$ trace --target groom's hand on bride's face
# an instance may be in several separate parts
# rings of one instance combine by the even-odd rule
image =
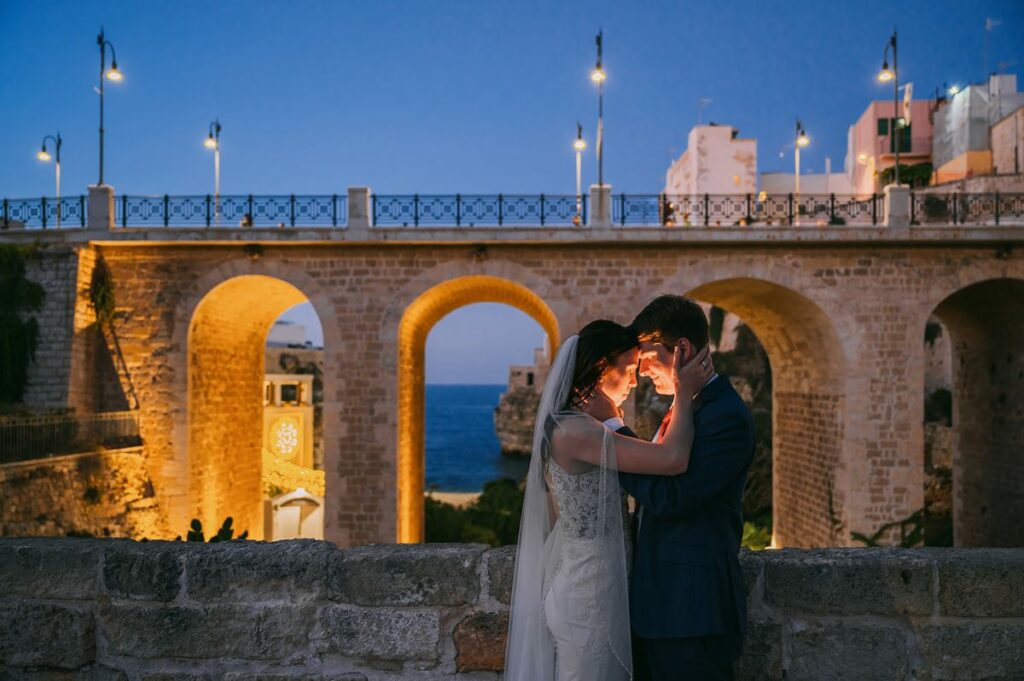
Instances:
[[[585,404],[583,411],[597,420],[602,422],[621,415],[619,410],[612,400],[608,397],[604,391],[599,388],[595,389]]]

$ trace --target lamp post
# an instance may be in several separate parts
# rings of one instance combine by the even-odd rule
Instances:
[[[597,55],[596,65],[591,74],[591,80],[598,85],[598,101],[599,105],[596,150],[598,165],[598,185],[603,188],[603,84],[606,79],[606,74],[603,68],[602,61],[603,31],[599,31],[596,37]]]
[[[899,185],[900,139],[897,133],[902,118],[899,114],[898,102],[899,98],[898,60],[897,55],[897,33],[895,28],[889,41],[886,45],[883,55],[883,63],[882,68],[877,77],[880,82],[893,81],[893,91],[894,113],[893,121],[890,127],[890,135],[895,151],[894,184]],[[891,46],[893,63],[891,71],[888,64],[888,55]]]
[[[795,222],[799,225],[800,205],[800,153],[802,148],[809,145],[810,140],[805,131],[800,120],[796,120],[796,131],[794,161],[795,165],[795,193],[796,211]]]
[[[60,134],[58,131],[56,136],[50,135],[43,136],[43,145],[36,154],[36,158],[41,161],[45,162],[50,160],[50,153],[46,151],[46,139],[53,139],[54,152],[53,157],[57,183],[57,229],[60,229],[60,145],[64,142],[60,138]]]
[[[580,222],[582,211],[581,162],[582,153],[586,147],[586,143],[583,137],[581,124],[577,122],[577,136],[573,144],[576,154],[576,215],[575,220]]]
[[[114,47],[111,42],[105,39],[105,35],[102,28],[97,38],[101,58],[100,63],[100,82],[99,86],[100,108],[99,135],[99,187],[104,184],[103,170],[104,166],[104,81],[108,79],[115,82],[119,82],[123,79],[123,75],[118,69]],[[106,47],[110,48],[112,59],[111,69],[107,70],[105,66]]]
[[[219,218],[220,214],[219,201],[220,171],[220,160],[219,137],[222,127],[217,118],[210,123],[208,136],[204,142],[204,146],[214,151],[215,190],[214,194],[215,198],[215,225],[219,226]]]
[[[61,213],[61,154],[62,140],[58,131],[56,136],[51,135],[47,135],[43,137],[41,148],[37,153],[37,157],[40,161],[47,162],[51,160],[51,156],[48,151],[46,145],[47,140],[53,140],[55,148],[55,153],[54,157],[55,163],[56,193],[56,214],[57,228],[60,229]]]

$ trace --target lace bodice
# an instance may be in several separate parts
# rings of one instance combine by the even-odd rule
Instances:
[[[572,474],[564,470],[552,457],[548,463],[559,512],[558,522],[562,524],[563,536],[567,539],[591,539],[596,537],[599,529],[599,508],[620,508],[623,529],[629,527],[628,508],[625,493],[619,493],[616,500],[609,499],[603,502],[600,498],[602,469],[597,467],[580,474]],[[618,486],[614,485],[604,494],[617,494]]]

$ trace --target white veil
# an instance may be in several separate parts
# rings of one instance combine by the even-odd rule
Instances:
[[[531,459],[527,480],[515,565],[504,678],[508,681],[555,681],[555,643],[546,622],[544,603],[550,584],[571,544],[577,553],[582,545],[591,561],[597,561],[597,570],[588,570],[585,582],[572,587],[576,604],[583,595],[585,620],[572,641],[594,669],[582,670],[581,678],[631,678],[632,670],[628,594],[627,555],[629,549],[623,521],[623,498],[620,494],[613,436],[603,425],[590,417],[569,409],[578,337],[573,335],[562,344],[550,369],[537,412]],[[586,522],[585,539],[565,535],[563,525],[571,525],[568,518],[558,519],[559,501],[546,481],[551,460],[564,469],[568,453],[553,451],[551,435],[557,431],[570,432],[574,446],[601,447],[600,483],[582,486],[577,494],[596,495],[596,499],[564,501],[594,509],[594,516]],[[609,667],[621,666],[617,674],[607,675]]]

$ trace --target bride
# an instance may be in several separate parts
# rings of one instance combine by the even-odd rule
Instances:
[[[508,681],[623,681],[632,678],[627,572],[631,556],[626,499],[619,487],[617,471],[673,476],[686,471],[693,437],[692,398],[712,374],[710,360],[701,366],[706,350],[684,366],[680,349],[676,348],[673,367],[677,395],[671,420],[659,445],[614,433],[586,413],[588,403],[605,398],[620,406],[634,385],[639,354],[637,337],[624,326],[600,319],[589,324],[562,344],[550,369],[538,410],[515,564],[505,676]]]

